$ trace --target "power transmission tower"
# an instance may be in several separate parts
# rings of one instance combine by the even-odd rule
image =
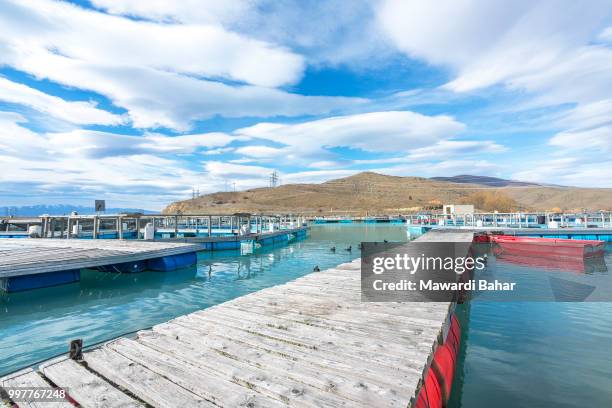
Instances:
[[[279,177],[277,172],[276,170],[272,172],[270,176],[270,187],[275,188],[273,187],[277,187],[279,181]]]

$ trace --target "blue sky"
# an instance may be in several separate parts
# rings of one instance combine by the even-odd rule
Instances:
[[[4,0],[0,6],[0,206],[62,203],[89,204],[95,198],[105,198],[110,206],[132,206],[159,209],[171,201],[191,197],[192,187],[208,193],[234,185],[239,189],[266,186],[270,172],[277,170],[283,183],[319,182],[368,170],[400,176],[445,176],[473,174],[579,186],[612,187],[612,6],[609,1],[534,1],[492,2],[483,0],[426,2],[406,0],[339,1],[237,0],[216,1],[186,0],[92,0],[88,1]]]

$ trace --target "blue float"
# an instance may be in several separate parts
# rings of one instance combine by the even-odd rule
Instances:
[[[97,270],[104,272],[119,273],[133,273],[142,272],[146,270],[147,266],[147,262],[144,260],[138,261],[121,263],[109,265],[102,266],[98,266]]]
[[[197,252],[191,252],[189,253],[166,256],[147,260],[147,269],[155,271],[171,271],[177,269],[191,266],[197,263]]]
[[[2,278],[0,280],[0,289],[10,293],[23,291],[72,283],[80,281],[80,269],[72,269],[74,270],[69,270],[30,275],[18,276]]]

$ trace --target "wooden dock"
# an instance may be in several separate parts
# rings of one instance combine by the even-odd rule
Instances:
[[[0,242],[0,278],[40,274],[72,269],[91,268],[100,266],[132,262],[199,251],[199,245],[173,242],[152,242],[132,240],[102,240],[56,239],[2,238]]]
[[[183,316],[138,333],[135,338],[120,338],[84,353],[82,362],[65,357],[44,363],[34,371],[29,369],[0,379],[1,387],[49,383],[69,390],[70,397],[84,407],[281,407],[411,407],[434,349],[441,340],[454,305],[450,303],[365,303],[360,300],[360,261],[356,260],[322,272],[316,272],[288,283],[259,291],[204,310]],[[37,407],[67,407],[72,405],[66,403],[32,404]]]

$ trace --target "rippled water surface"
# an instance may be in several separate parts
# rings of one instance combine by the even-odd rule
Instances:
[[[80,283],[7,295],[0,295],[0,375],[66,351],[70,339],[83,338],[86,345],[109,339],[157,324],[188,313],[215,305],[245,294],[292,280],[311,272],[317,264],[322,270],[359,257],[358,243],[362,241],[407,241],[406,227],[402,225],[354,225],[314,225],[308,239],[274,248],[258,249],[255,254],[242,256],[234,251],[200,252],[197,268],[166,273],[148,272],[136,274],[112,274],[93,271],[83,271]],[[337,246],[336,254],[330,251],[331,246]],[[353,252],[343,250],[350,245]]]
[[[200,253],[197,268],[170,273],[108,274],[92,271],[83,272],[81,283],[0,297],[0,375],[66,351],[69,339],[81,337],[89,344],[113,338],[270,286],[283,283],[309,273],[315,264],[324,269],[358,257],[357,245],[361,241],[406,241],[406,227],[401,225],[322,225],[313,227],[309,238],[286,246],[259,250],[253,255],[241,256],[235,252]],[[462,348],[451,404],[451,408],[570,407],[612,407],[612,303],[494,302],[479,300],[460,307],[459,312],[464,326]],[[509,267],[493,262],[489,265],[502,275],[512,272]],[[607,274],[612,270],[612,253],[606,255]],[[524,266],[512,273],[529,274]],[[605,275],[594,275],[588,279],[602,280]],[[342,249],[352,244],[353,250],[350,254]],[[336,254],[329,250],[330,246],[337,246]]]
[[[465,328],[462,355],[459,362],[458,375],[454,384],[451,408],[511,408],[522,407],[529,408],[548,407],[555,408],[612,407],[612,302],[495,302],[476,300],[458,309]],[[581,281],[600,285],[598,290],[607,290],[612,270],[612,254],[609,247],[605,259],[607,272],[599,268]],[[493,262],[488,268],[497,268],[500,276],[508,275],[514,267],[513,274],[524,276],[528,272],[535,275],[545,273],[540,268],[528,269],[523,267]],[[569,272],[557,272],[557,276],[566,279],[578,279]]]

